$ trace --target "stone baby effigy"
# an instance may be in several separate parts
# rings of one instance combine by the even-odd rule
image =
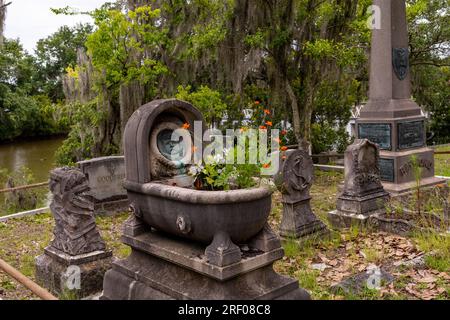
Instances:
[[[186,175],[188,167],[178,160],[186,155],[186,140],[171,141],[172,132],[182,126],[193,127],[194,121],[202,121],[201,113],[190,104],[174,99],[153,101],[137,110],[130,119],[125,129],[124,144],[126,167],[126,179],[125,183],[133,214],[125,224],[122,241],[133,249],[129,258],[114,262],[111,270],[105,273],[103,299],[309,299],[308,293],[298,287],[298,281],[277,274],[271,265],[284,256],[280,241],[266,223],[271,209],[271,190],[265,187],[226,191],[205,191],[192,188],[192,178]]]
[[[49,246],[45,248],[44,254],[36,258],[36,280],[56,294],[63,294],[70,291],[80,298],[97,292],[101,290],[103,275],[110,266],[112,252],[107,250],[106,246],[97,229],[93,211],[93,206],[88,194],[89,190],[88,182],[84,174],[76,169],[66,167],[54,169],[51,173],[49,187],[53,197],[50,208],[55,220],[54,237]]]

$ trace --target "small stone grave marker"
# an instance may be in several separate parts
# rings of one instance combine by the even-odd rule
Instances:
[[[329,219],[333,226],[338,228],[349,227],[353,224],[366,225],[369,217],[384,213],[386,212],[385,205],[389,199],[389,195],[384,189],[380,177],[379,159],[380,155],[379,146],[366,139],[358,139],[351,145],[347,149],[345,153],[345,182],[343,191],[339,196],[337,200],[337,210],[329,213]]]
[[[118,212],[127,211],[129,205],[126,191],[123,187],[122,184],[125,179],[125,168],[124,157],[120,156],[112,156],[108,157],[104,157],[78,162],[77,166],[87,177],[90,189],[89,194],[92,198],[94,206],[94,210],[95,214],[111,215]]]

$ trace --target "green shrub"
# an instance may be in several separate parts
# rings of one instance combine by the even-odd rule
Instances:
[[[201,111],[205,119],[208,124],[212,124],[220,121],[224,114],[227,109],[227,105],[223,101],[220,92],[213,90],[206,86],[201,86],[196,90],[192,90],[192,86],[179,86],[177,95],[176,93],[176,98],[182,100],[192,103],[195,106]]]
[[[320,123],[314,123],[312,126],[311,139],[313,154],[318,154],[324,152],[330,151],[335,149],[336,151],[341,152],[345,151],[350,141],[349,135],[344,128],[335,129],[327,123],[318,124]]]
[[[68,137],[57,151],[55,155],[57,164],[60,165],[73,165],[75,162],[94,157],[93,153],[96,146],[96,139],[93,138],[98,134],[98,129],[105,116],[103,113],[97,111],[97,101],[95,99],[87,103],[71,103],[65,106],[65,110],[62,113],[66,115],[62,118],[64,124],[68,123],[72,124]],[[103,151],[104,155],[116,154],[119,151],[109,146],[104,146]]]

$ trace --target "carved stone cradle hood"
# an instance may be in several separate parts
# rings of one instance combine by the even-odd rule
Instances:
[[[124,143],[126,171],[126,180],[124,184],[135,216],[156,229],[174,235],[210,244],[216,236],[225,241],[229,240],[238,244],[245,243],[260,232],[264,227],[271,209],[271,191],[265,187],[242,190],[222,191],[204,191],[188,188],[189,183],[179,183],[175,185],[173,181],[189,181],[189,177],[183,174],[186,170],[165,157],[157,145],[159,139],[158,134],[164,130],[173,130],[181,127],[185,124],[189,124],[190,132],[194,125],[194,121],[203,121],[201,113],[191,104],[174,99],[167,100],[157,100],[143,106],[132,115],[125,129]]]

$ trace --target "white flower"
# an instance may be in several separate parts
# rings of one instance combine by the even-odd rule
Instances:
[[[213,158],[215,163],[220,163],[224,160],[224,156],[221,154],[215,154]]]
[[[199,165],[194,165],[189,168],[189,175],[193,176],[197,176],[203,169],[203,166]]]

